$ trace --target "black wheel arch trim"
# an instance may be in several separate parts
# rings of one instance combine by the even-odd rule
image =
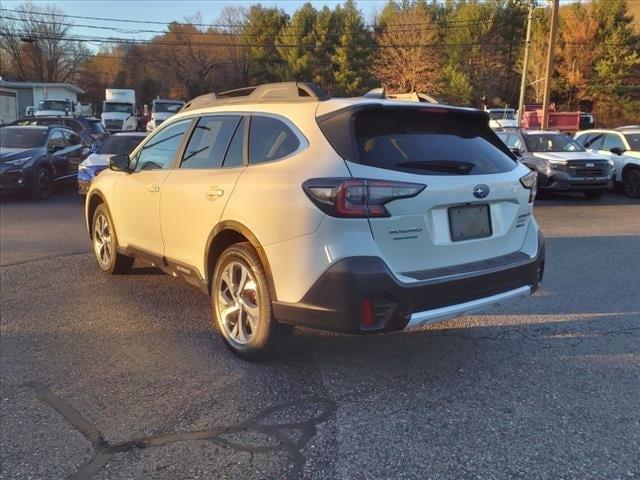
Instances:
[[[266,254],[256,235],[246,226],[234,220],[226,220],[217,224],[210,233],[207,239],[204,255],[204,263],[206,271],[205,281],[209,288],[211,286],[213,270],[214,265],[209,266],[209,255],[214,241],[219,235],[225,231],[233,231],[245,237],[257,252],[265,272],[273,301],[277,301],[277,292],[273,278],[270,265]]]
[[[101,203],[107,204],[104,194],[98,189],[94,189],[91,194],[86,196],[85,201],[85,216],[89,237],[92,238],[91,226],[92,218],[89,218],[89,209],[92,202],[94,198],[99,197],[102,201]]]

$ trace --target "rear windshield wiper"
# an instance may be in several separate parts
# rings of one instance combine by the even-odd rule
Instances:
[[[460,174],[467,174],[471,172],[475,166],[475,164],[468,162],[442,160],[436,160],[432,161],[406,161],[397,163],[396,166],[404,168],[413,169],[427,170]]]

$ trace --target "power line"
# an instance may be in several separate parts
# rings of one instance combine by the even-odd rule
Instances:
[[[46,25],[56,25],[70,27],[86,28],[113,31],[125,34],[136,34],[149,33],[161,35],[172,34],[187,36],[205,36],[250,37],[274,38],[287,37],[299,37],[299,34],[290,34],[281,32],[274,34],[254,33],[244,32],[240,33],[228,32],[203,31],[187,32],[165,30],[133,29],[122,29],[115,27],[86,24],[67,23],[55,21],[28,19],[28,23],[34,23]],[[437,31],[444,27],[435,21],[428,27],[397,29],[391,29],[386,27],[380,27],[385,32],[393,33],[411,31]],[[453,25],[446,28],[464,28],[487,23],[493,23],[493,19],[489,21],[467,22],[464,24]],[[339,37],[343,34],[339,32],[333,33],[329,32],[323,35],[326,37]],[[18,21],[24,20],[17,17],[3,16],[4,19]],[[413,24],[396,24],[406,26]]]
[[[201,41],[175,41],[157,40],[125,39],[121,38],[73,35],[40,35],[34,38],[44,40],[58,40],[84,42],[107,43],[130,45],[153,45],[176,46],[240,47],[266,47],[267,45],[259,43],[250,43],[234,44],[217,42]],[[372,48],[401,48],[424,47],[477,46],[508,45],[510,42],[472,42],[450,43],[444,42],[424,44],[401,43],[387,44],[380,44],[372,42],[364,44]],[[281,48],[320,48],[317,44],[291,43],[287,44],[276,44],[275,46]],[[13,33],[6,33],[2,36],[17,38],[30,38],[30,32],[17,32]]]
[[[165,22],[160,21],[140,20],[121,19],[63,14],[50,12],[33,11],[21,9],[14,9],[0,8],[0,11],[16,13],[37,14],[47,16],[100,21],[129,23],[138,24],[161,25],[166,26],[170,24],[180,26],[190,26],[214,28],[234,28],[247,27],[260,28],[271,27],[274,25],[265,24],[261,25],[248,22],[241,22],[237,24],[225,24],[186,22],[169,21]],[[406,27],[425,25],[425,26],[442,25],[470,25],[482,23],[491,23],[494,19],[470,20],[441,20],[439,21],[434,19],[433,22],[392,23],[385,24],[385,27],[401,26]],[[377,24],[364,24],[363,27],[373,29],[381,27]]]
[[[128,39],[109,37],[70,35],[60,34],[62,35],[39,35],[33,39],[38,40],[51,40],[117,44],[126,45],[144,45],[202,47],[248,47],[263,48],[269,46],[261,43],[240,43],[236,44],[204,41],[178,41],[156,40]],[[429,48],[452,47],[491,46],[508,46],[511,42],[505,41],[493,42],[464,42],[454,43],[442,42],[421,44],[417,43],[402,43],[380,44],[373,42],[364,44],[371,48]],[[315,44],[290,43],[288,44],[275,44],[279,48],[304,48],[315,49],[323,47]],[[30,38],[31,32],[2,33],[2,36],[14,38]],[[565,42],[564,45],[592,45],[588,42]],[[599,45],[616,46],[625,46],[625,44],[603,43]],[[327,46],[324,48],[333,48],[333,46]]]

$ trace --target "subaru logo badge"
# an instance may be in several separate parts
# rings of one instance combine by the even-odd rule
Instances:
[[[482,199],[487,197],[490,191],[490,189],[487,185],[483,184],[481,184],[473,187],[473,195],[477,198]]]

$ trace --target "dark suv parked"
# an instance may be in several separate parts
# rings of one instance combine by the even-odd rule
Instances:
[[[8,126],[0,129],[0,191],[26,191],[33,199],[45,199],[50,195],[55,184],[66,182],[75,182],[79,163],[90,153],[90,149],[83,143],[80,136],[68,129],[56,126]]]
[[[46,126],[57,125],[62,126],[71,130],[78,134],[86,145],[92,146],[94,151],[104,140],[109,134],[98,118],[78,116],[44,116],[40,117],[35,117],[25,118],[15,121],[10,125],[16,125],[27,126],[31,125]]]

